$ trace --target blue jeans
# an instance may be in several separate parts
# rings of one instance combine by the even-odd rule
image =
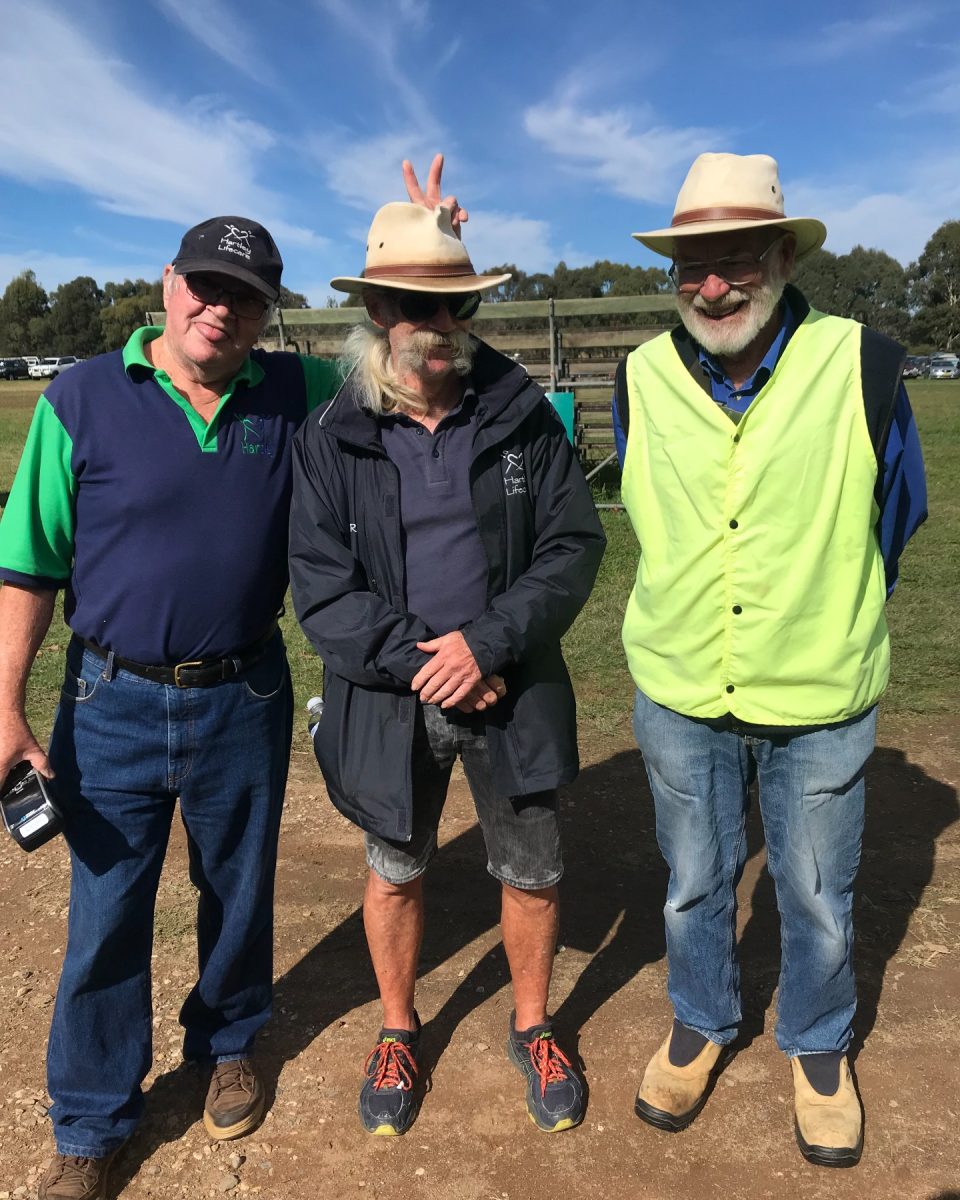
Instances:
[[[48,1046],[48,1083],[58,1152],[99,1158],[113,1150],[132,1133],[144,1109],[141,1084],[152,1062],[151,955],[156,894],[177,798],[187,835],[191,879],[199,892],[197,923],[199,978],[181,1009],[185,1058],[222,1060],[245,1056],[270,1012],[272,988],[273,892],[277,841],[292,729],[292,695],[282,640],[278,633],[262,658],[237,679],[205,688],[185,689],[154,683],[111,666],[73,640],[68,648],[66,674],[49,750],[72,864],[67,946]]]
[[[670,997],[678,1021],[722,1045],[734,1040],[741,1019],[739,975],[736,947],[736,890],[746,859],[745,828],[749,786],[756,776],[767,849],[768,868],[775,885],[781,924],[781,957],[776,1030],[777,1044],[788,1055],[847,1050],[856,1003],[852,956],[852,892],[860,857],[864,807],[864,768],[875,741],[876,708],[841,726],[788,736],[764,738],[713,729],[654,703],[638,690],[633,725],[654,797],[658,843],[670,870],[665,915]]]

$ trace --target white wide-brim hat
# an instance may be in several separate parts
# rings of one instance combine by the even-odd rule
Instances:
[[[365,266],[360,277],[336,277],[330,281],[330,286],[341,291],[358,292],[368,287],[392,288],[412,291],[458,293],[483,291],[497,287],[511,278],[511,274],[481,275],[476,272],[465,247],[453,231],[450,210],[440,205],[431,210],[414,203],[392,202],[382,207],[373,218],[367,240]]]
[[[694,161],[680,190],[670,228],[634,233],[633,237],[658,254],[673,258],[678,238],[771,226],[791,232],[796,236],[796,258],[800,259],[822,245],[826,237],[826,225],[814,218],[802,217],[786,218],[784,211],[784,200],[779,178],[777,161],[767,155],[738,155],[730,153],[703,153]]]

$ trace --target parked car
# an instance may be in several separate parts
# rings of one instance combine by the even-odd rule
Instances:
[[[25,359],[20,357],[7,357],[5,358],[0,358],[0,379],[8,380],[15,379],[24,379],[28,377],[29,373],[29,366]]]
[[[902,374],[905,379],[922,377],[926,373],[927,365],[924,359],[918,356],[907,356]]]
[[[29,374],[31,378],[54,378],[60,373],[76,364],[81,360],[75,356],[62,356],[58,357],[47,357],[40,360],[36,365],[29,368]]]
[[[932,358],[928,376],[932,379],[955,379],[960,378],[960,360],[955,356],[944,356]]]

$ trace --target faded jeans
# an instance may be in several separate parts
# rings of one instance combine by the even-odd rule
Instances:
[[[859,864],[864,814],[864,768],[875,742],[876,708],[843,725],[770,739],[716,729],[655,704],[638,689],[634,713],[634,731],[643,756],[655,803],[657,840],[670,871],[665,912],[670,998],[679,1022],[724,1045],[734,1040],[741,1018],[739,966],[736,943],[736,889],[746,861],[745,827],[750,783],[757,778],[769,871],[774,881],[781,924],[781,956],[776,1029],[777,1044],[788,1055],[847,1050],[856,1003],[852,918],[853,886]]]

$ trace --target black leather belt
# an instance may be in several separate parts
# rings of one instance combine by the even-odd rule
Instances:
[[[114,654],[113,659],[114,666],[155,682],[185,688],[198,688],[207,687],[234,678],[255,664],[264,654],[277,629],[275,621],[268,631],[257,640],[233,656],[216,659],[186,661],[170,666],[163,666],[139,663]],[[83,646],[102,659],[107,660],[111,652],[84,638],[78,637]]]

